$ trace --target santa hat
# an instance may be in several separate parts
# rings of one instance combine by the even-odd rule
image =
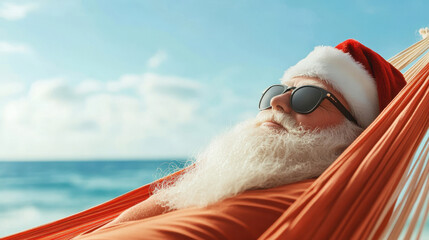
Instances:
[[[360,126],[367,127],[406,84],[405,80],[401,72],[394,67],[379,55],[370,49],[355,40],[350,39],[340,43],[337,47],[321,46],[317,47],[305,58],[287,70],[282,79],[283,83],[292,78],[300,76],[315,77],[327,82],[335,89],[343,95],[351,109],[351,112]]]

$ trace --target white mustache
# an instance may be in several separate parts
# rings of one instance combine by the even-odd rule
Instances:
[[[292,132],[301,133],[305,131],[295,120],[295,119],[288,114],[273,110],[264,110],[259,113],[256,118],[257,126],[260,126],[262,123],[271,121],[276,123],[280,125],[284,128],[289,132],[291,133]]]

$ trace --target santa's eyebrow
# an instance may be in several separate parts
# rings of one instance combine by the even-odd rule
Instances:
[[[327,86],[319,82],[312,80],[303,80],[296,83],[296,85],[294,86],[299,87],[307,85],[310,85],[319,87],[325,89],[327,89]]]

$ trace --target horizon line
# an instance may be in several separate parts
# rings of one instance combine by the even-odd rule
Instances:
[[[116,162],[124,162],[129,161],[127,162],[136,161],[187,161],[191,159],[192,158],[186,157],[160,157],[150,158],[147,157],[143,158],[117,158],[119,159],[113,158],[99,158],[77,159],[0,159],[0,163],[22,162]]]

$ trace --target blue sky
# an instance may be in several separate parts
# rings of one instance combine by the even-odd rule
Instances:
[[[335,45],[349,38],[355,38],[388,59],[420,39],[417,29],[429,26],[426,1],[350,1],[346,4],[342,1],[150,1],[9,0],[0,0],[0,146],[0,160],[45,160],[179,158],[192,156],[208,143],[212,137],[238,122],[257,114],[257,104],[262,90],[278,81],[284,71],[308,54],[316,45]]]

